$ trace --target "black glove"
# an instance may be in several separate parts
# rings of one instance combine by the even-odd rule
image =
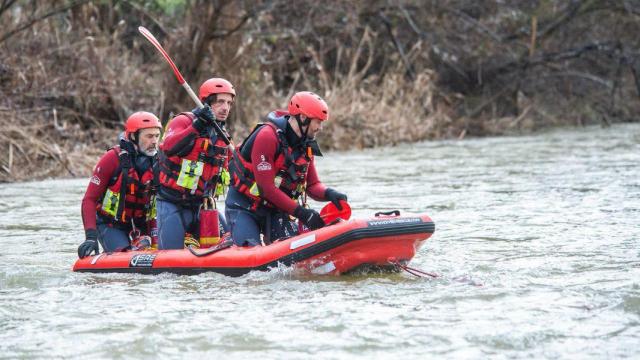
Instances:
[[[327,188],[324,195],[325,199],[330,201],[339,209],[337,210],[342,210],[342,205],[341,207],[340,200],[348,201],[347,200],[347,195],[346,195],[335,190],[331,188]]]
[[[318,212],[312,209],[308,209],[298,205],[294,211],[294,216],[295,216],[306,225],[309,229],[313,230],[324,227],[326,225],[324,221],[320,216]]]
[[[78,254],[79,258],[83,258],[91,255],[91,253],[95,251],[95,255],[99,254],[99,247],[97,238],[99,233],[94,229],[89,229],[85,231],[86,235],[86,239],[78,248]]]
[[[212,111],[211,107],[206,103],[203,108],[196,108],[191,112],[196,116],[196,120],[193,123],[194,128],[195,128],[199,131],[203,131],[213,124],[216,119]]]

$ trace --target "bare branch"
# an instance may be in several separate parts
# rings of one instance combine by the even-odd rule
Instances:
[[[637,93],[640,98],[640,62],[636,62],[629,65],[634,78]]]
[[[0,43],[4,42],[12,36],[16,34],[29,28],[38,22],[46,19],[52,16],[57,14],[74,8],[93,1],[94,0],[75,0],[67,5],[54,9],[49,12],[42,15],[38,17],[32,18],[25,23],[12,30],[11,30],[0,37]]]
[[[391,22],[388,18],[384,13],[382,9],[378,12],[378,16],[379,16],[383,22],[389,35],[401,58],[405,66],[407,73],[411,80],[415,80],[416,76],[415,71],[412,65],[407,58],[404,52],[402,45],[398,40],[394,34],[392,29]]]
[[[16,0],[3,0],[1,4],[0,5],[0,16],[18,1]]]
[[[124,3],[128,5],[139,13],[144,17],[154,24],[155,27],[161,32],[163,36],[167,36],[168,32],[160,22],[159,20],[158,20],[152,15],[142,7],[136,3],[132,2],[128,0],[122,0],[123,2]]]

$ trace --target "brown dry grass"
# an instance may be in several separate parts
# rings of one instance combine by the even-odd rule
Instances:
[[[169,114],[194,108],[153,48],[135,30],[140,23],[156,31],[195,90],[207,78],[218,75],[232,81],[239,92],[229,125],[237,143],[270,111],[284,106],[295,91],[310,90],[322,95],[330,105],[331,116],[319,140],[324,149],[364,148],[441,138],[457,138],[525,132],[548,126],[637,120],[640,87],[637,37],[629,36],[618,46],[568,58],[553,55],[569,51],[564,44],[602,42],[612,30],[621,39],[638,29],[633,13],[619,14],[614,7],[608,10],[616,17],[591,19],[590,5],[559,2],[539,25],[548,27],[566,14],[585,14],[580,18],[562,25],[566,31],[547,32],[547,41],[540,39],[535,51],[539,59],[550,59],[529,67],[502,67],[502,72],[490,72],[506,63],[523,61],[520,38],[530,41],[520,30],[527,30],[531,8],[515,3],[500,7],[519,14],[517,21],[503,19],[499,8],[446,1],[426,3],[409,0],[397,2],[343,1],[299,2],[305,6],[292,7],[284,0],[257,2],[195,0],[187,4],[183,12],[172,15],[143,2],[68,1],[21,2],[17,6],[29,11],[0,11],[0,18],[7,26],[0,35],[13,34],[6,41],[0,40],[0,113],[5,123],[0,129],[0,182],[89,174],[100,155],[114,143],[128,114],[141,110],[152,111],[167,120]],[[19,32],[8,31],[63,4],[76,4]],[[583,25],[593,30],[584,35]],[[572,6],[579,6],[578,12],[571,13]],[[621,24],[610,30],[610,23]]]
[[[9,121],[0,131],[0,154],[5,155],[0,158],[0,183],[15,180],[32,180],[50,177],[64,177],[86,175],[95,164],[95,159],[100,156],[102,151],[94,146],[90,146],[76,140],[84,138],[88,135],[77,126],[57,125],[56,116],[52,116],[49,123],[34,123],[14,112],[5,115],[4,119]],[[100,129],[95,129],[90,136],[105,137],[111,136],[111,131]]]

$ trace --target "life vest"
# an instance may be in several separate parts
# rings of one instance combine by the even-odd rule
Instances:
[[[275,118],[271,115],[284,115],[280,111],[271,114],[267,122],[258,124],[246,139],[234,152],[228,167],[231,175],[231,184],[236,190],[252,200],[252,211],[262,206],[269,208],[276,207],[260,196],[260,191],[257,185],[251,160],[251,151],[258,131],[264,127],[269,127],[275,132],[278,140],[274,164],[276,174],[274,180],[275,186],[293,200],[297,200],[306,190],[306,184],[308,168],[315,154],[319,154],[315,142],[309,142],[304,146],[293,148],[288,144],[285,135],[288,115]]]
[[[195,140],[187,143],[168,157],[165,152],[160,151],[159,160],[159,182],[161,186],[159,190],[160,195],[171,201],[190,203],[195,205],[199,203],[211,185],[229,183],[227,171],[224,167],[228,154],[228,148],[224,141],[214,134],[209,136],[198,135]],[[192,120],[196,117],[190,113],[181,113]],[[222,192],[216,188],[214,195]]]
[[[143,226],[151,212],[151,199],[153,195],[154,179],[154,168],[153,164],[143,173],[139,175],[132,163],[133,161],[131,153],[120,146],[116,146],[109,150],[114,151],[118,154],[119,163],[116,170],[110,179],[107,189],[97,205],[97,211],[102,217],[107,218],[115,223],[126,227],[131,226],[132,219],[137,226]],[[130,151],[135,151],[131,146]]]

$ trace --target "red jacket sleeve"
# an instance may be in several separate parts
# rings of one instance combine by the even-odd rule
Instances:
[[[118,167],[119,161],[118,156],[115,150],[110,150],[99,160],[93,171],[93,173],[82,201],[81,210],[83,225],[85,230],[96,229],[96,213],[98,202],[106,191],[109,181]]]
[[[307,177],[307,192],[310,197],[315,200],[320,201],[326,200],[324,196],[327,187],[320,181],[315,167],[315,157],[311,162],[308,170]]]
[[[278,141],[274,130],[269,126],[264,126],[258,133],[254,141],[251,153],[251,162],[256,181],[262,197],[278,208],[292,215],[297,205],[297,203],[276,187],[274,183],[276,173],[275,164],[275,157]]]
[[[193,122],[190,117],[184,114],[180,114],[171,120],[168,125],[162,144],[160,144],[160,148],[167,153],[171,153],[174,152],[176,147],[182,147],[184,143],[183,141],[189,141],[188,137],[192,137],[194,138],[198,135],[198,131],[192,126]]]

